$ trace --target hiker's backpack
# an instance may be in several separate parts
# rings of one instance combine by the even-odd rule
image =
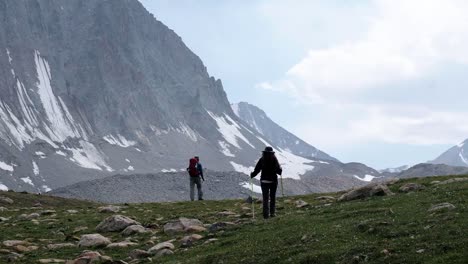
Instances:
[[[188,171],[190,176],[193,177],[197,177],[199,176],[199,172],[197,167],[197,163],[198,163],[196,159],[195,158],[191,158],[189,161],[189,166]]]

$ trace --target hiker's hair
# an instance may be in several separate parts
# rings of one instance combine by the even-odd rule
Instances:
[[[275,152],[263,152],[262,158],[263,156],[264,165],[268,166],[269,165],[275,165],[279,162],[278,161],[274,153]]]

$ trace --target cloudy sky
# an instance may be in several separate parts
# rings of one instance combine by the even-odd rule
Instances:
[[[366,0],[348,1],[338,0],[176,0],[140,0],[155,17],[174,30],[195,53],[201,57],[211,75],[221,79],[231,102],[246,101],[262,108],[273,120],[310,143],[344,162],[360,161],[376,168],[384,168],[417,163],[433,159],[450,147],[468,138],[468,51],[468,0]]]

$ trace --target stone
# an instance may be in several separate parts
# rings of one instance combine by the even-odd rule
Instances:
[[[77,233],[84,231],[88,229],[88,227],[84,226],[80,226],[75,228],[74,228],[73,232],[74,234]]]
[[[373,183],[368,185],[361,187],[353,189],[342,195],[338,200],[339,201],[349,201],[353,200],[366,198],[368,197],[377,196],[394,195],[388,188],[385,184],[377,183]]]
[[[141,225],[141,224],[134,220],[128,217],[120,215],[114,215],[109,217],[104,220],[96,227],[96,231],[99,232],[118,232],[123,230],[129,226],[134,225]]]
[[[188,236],[183,237],[180,241],[183,247],[188,247],[192,246],[194,242],[202,239],[204,237],[202,236],[197,234],[193,234]]]
[[[413,191],[417,191],[424,190],[425,188],[423,185],[415,183],[407,183],[399,188],[400,193],[401,192],[405,192],[405,193]]]
[[[329,196],[319,196],[321,197],[317,197],[316,200],[325,201],[335,201],[336,199],[335,197]]]
[[[464,177],[466,178],[454,178],[437,183],[437,185],[444,185],[453,183],[462,182],[468,181],[468,177]]]
[[[0,217],[0,222],[5,222],[9,220],[11,218]]]
[[[102,256],[99,252],[93,251],[84,251],[71,263],[74,264],[87,264],[96,262],[102,260]]]
[[[174,250],[175,248],[175,246],[170,242],[162,242],[153,247],[148,250],[149,253],[154,255],[155,254],[160,251],[164,249]]]
[[[70,214],[76,214],[80,211],[76,210],[72,210],[74,209],[70,210],[65,211]]]
[[[12,252],[6,256],[7,263],[8,262],[14,262],[24,257],[24,255],[14,252]]]
[[[123,242],[112,243],[106,246],[108,247],[105,248],[124,248],[136,246],[139,245],[136,243],[127,241],[123,241]]]
[[[212,239],[208,239],[207,242],[206,240],[204,244],[208,244],[213,243],[219,241],[219,239],[214,238],[210,238]]]
[[[112,205],[108,205],[108,206],[99,207],[98,210],[99,213],[116,213],[120,212],[122,208],[119,206]]]
[[[26,214],[22,214],[19,216],[18,217],[19,220],[30,220],[39,218],[41,216],[37,213],[33,213],[28,215]]]
[[[82,236],[78,244],[79,247],[99,247],[106,246],[112,243],[111,242],[108,238],[107,238],[99,234],[87,234]]]
[[[163,249],[159,251],[155,254],[158,256],[161,256],[172,255],[175,253],[172,250],[168,249]]]
[[[447,203],[442,203],[435,205],[434,205],[427,211],[430,212],[435,212],[445,210],[452,210],[456,208],[453,204],[446,202]]]
[[[143,250],[138,249],[134,249],[136,250],[132,250],[129,254],[129,257],[132,259],[140,259],[147,258],[153,255],[148,252]]]
[[[223,216],[228,216],[237,215],[237,214],[231,211],[221,211],[223,212],[219,212],[218,215]]]
[[[0,196],[0,204],[5,204],[9,205],[14,203],[14,201],[10,198],[4,196]]]
[[[40,258],[39,263],[45,263],[43,264],[50,263],[65,263],[66,261],[67,260],[59,259],[41,259]]]
[[[178,220],[170,222],[165,224],[163,228],[165,233],[171,235],[178,234],[176,233],[191,232],[202,232],[206,231],[206,229],[203,225],[203,224],[200,220],[196,219],[179,218]]]
[[[130,236],[136,234],[148,233],[149,231],[144,227],[140,225],[132,225],[125,228],[125,230],[120,233],[124,236]]]
[[[0,207],[0,212],[8,211],[9,210],[5,207]]]
[[[55,214],[57,212],[54,210],[43,210],[45,211],[41,211],[39,214],[42,216],[46,216]]]
[[[425,252],[425,249],[420,249],[416,251],[416,253],[421,254]]]
[[[28,246],[20,245],[16,245],[12,247],[14,248],[13,249],[18,252],[20,253],[24,253],[34,251],[40,248],[37,246]]]
[[[295,203],[296,207],[299,208],[303,208],[308,206],[310,205],[306,202],[302,200],[297,200]]]
[[[50,250],[55,250],[65,248],[76,247],[76,245],[72,243],[61,243],[57,244],[50,244],[45,247]]]
[[[20,240],[5,240],[7,241],[3,241],[3,245],[6,247],[13,247],[17,245],[29,245],[29,242]]]
[[[209,226],[208,230],[210,233],[214,233],[220,230],[223,230],[230,225],[235,225],[234,223],[222,222],[218,222]]]

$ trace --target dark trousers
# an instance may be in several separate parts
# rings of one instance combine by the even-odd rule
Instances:
[[[276,195],[277,188],[278,184],[277,182],[269,183],[263,183],[262,181],[261,186],[263,198],[263,217],[266,219],[270,217],[275,215]]]

